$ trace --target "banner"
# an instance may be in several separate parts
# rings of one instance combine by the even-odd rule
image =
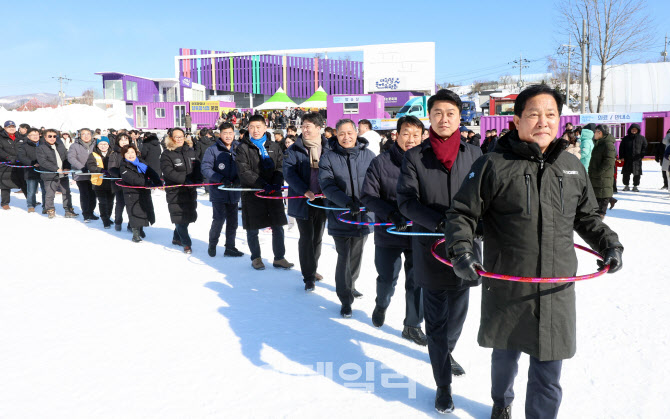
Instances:
[[[219,101],[191,101],[190,104],[190,113],[197,112],[219,112],[219,108],[220,104]]]
[[[192,81],[190,78],[186,77],[181,77],[180,80],[180,84],[182,87],[191,88],[192,86]]]
[[[599,124],[624,123],[643,122],[643,113],[639,112],[640,113],[614,113],[592,114],[580,114],[580,125],[583,125],[591,123]]]
[[[333,103],[370,103],[371,101],[371,97],[370,95],[367,95],[363,96],[335,96],[333,99]]]

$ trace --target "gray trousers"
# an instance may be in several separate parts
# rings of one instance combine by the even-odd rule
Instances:
[[[46,191],[45,198],[45,204],[44,208],[47,210],[55,209],[54,202],[55,195],[60,189],[62,193],[63,208],[67,211],[72,209],[72,202],[69,183],[69,179],[66,175],[65,177],[60,177],[54,180],[48,180],[44,181]]]

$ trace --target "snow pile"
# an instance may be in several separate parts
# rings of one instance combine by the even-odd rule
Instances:
[[[0,109],[0,123],[10,119],[17,124],[26,123],[34,127],[54,128],[63,131],[73,132],[82,128],[101,129],[111,128],[120,129],[132,129],[125,116],[110,110],[103,110],[97,107],[78,104],[74,104],[55,108],[41,108],[34,111],[8,111],[4,109]]]
[[[331,236],[325,235],[319,269],[324,278],[314,293],[305,294],[298,263],[298,228],[286,229],[286,258],[297,266],[289,271],[272,269],[271,233],[260,232],[261,247],[267,270],[258,272],[251,268],[245,233],[240,224],[236,246],[247,254],[241,258],[223,258],[223,236],[215,259],[206,255],[212,206],[199,196],[198,221],[190,226],[194,254],[186,255],[171,243],[173,229],[163,191],[152,194],[158,218],[141,244],[132,243],[128,231],[103,230],[102,223],[64,219],[61,203],[56,204],[57,219],[26,213],[24,197],[11,193],[11,211],[0,211],[2,270],[0,283],[0,404],[3,418],[217,418],[228,417],[381,418],[438,417],[433,408],[435,388],[427,350],[400,338],[404,315],[403,272],[382,328],[373,328],[370,318],[375,302],[374,238],[367,239],[361,273],[355,287],[365,295],[354,303],[353,319],[341,319],[334,284],[336,254]],[[660,165],[645,161],[640,193],[621,192],[605,221],[618,233],[625,248],[622,271],[577,284],[577,355],[563,363],[562,384],[564,392],[559,418],[667,418],[665,401],[670,382],[668,347],[670,340],[666,243],[670,234],[670,201],[661,187]],[[468,374],[453,379],[455,411],[449,418],[490,418],[490,351],[476,345],[481,288],[471,290],[469,314],[454,355]],[[523,417],[529,357],[522,356],[515,385],[514,417]],[[579,251],[580,274],[596,271],[595,257]],[[79,197],[74,188],[75,211],[80,212]]]

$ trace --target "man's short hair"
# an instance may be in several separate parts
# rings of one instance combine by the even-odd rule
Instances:
[[[294,125],[290,125],[287,127],[287,131],[290,130],[297,132],[297,127]]]
[[[323,124],[321,116],[317,113],[315,112],[311,112],[313,113],[308,113],[303,116],[302,119],[302,123],[309,122],[320,128]]]
[[[447,89],[440,89],[435,95],[431,96],[428,100],[428,112],[429,114],[436,101],[448,101],[454,103],[458,109],[460,114],[462,111],[462,102],[460,98],[456,93],[451,90]]]
[[[373,129],[372,125],[370,121],[366,119],[362,119],[358,121],[359,128],[362,124],[363,126],[367,126],[369,130],[371,130]]]
[[[521,92],[516,99],[514,105],[514,114],[520,118],[525,108],[527,101],[536,96],[543,94],[549,94],[554,98],[557,105],[559,116],[561,115],[563,104],[562,96],[554,89],[547,85],[540,84],[528,87]]]
[[[226,129],[232,129],[234,132],[234,127],[232,123],[228,122],[224,122],[219,125],[219,131],[222,131]]]
[[[397,130],[399,133],[401,129],[404,124],[417,127],[417,128],[421,128],[423,133],[424,124],[423,126],[423,124],[417,117],[412,115],[407,115],[409,116],[404,116],[399,119],[397,123]]]
[[[346,118],[342,119],[340,119],[336,124],[336,131],[339,131],[340,127],[344,125],[345,124],[352,124],[352,125],[356,130],[356,125],[353,120]]]
[[[58,133],[56,129],[51,128],[44,130],[44,134],[46,137],[46,134],[51,132],[52,133],[56,134],[58,137]],[[89,131],[90,133],[90,130]]]
[[[30,128],[30,126],[27,130],[26,135],[27,135],[33,132],[37,132],[39,135],[39,130],[36,128]]]
[[[266,123],[265,119],[262,115],[258,114],[255,115],[251,116],[249,119],[249,124],[251,124],[253,122],[262,122],[264,126]]]
[[[595,129],[599,131],[605,136],[609,134],[609,131],[606,125],[598,124]]]
[[[19,128],[28,129],[30,129],[30,125],[25,123],[23,123],[19,125]]]
[[[90,130],[92,129],[86,128],[82,128],[81,127],[79,135],[80,133],[80,135],[85,131],[89,132],[92,136],[93,132]]]
[[[335,133],[335,131],[330,127],[326,127],[324,130],[324,132],[330,133],[332,135],[336,134]]]

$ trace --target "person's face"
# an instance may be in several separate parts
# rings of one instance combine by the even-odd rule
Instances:
[[[475,133],[473,132],[468,132],[468,138],[470,138],[474,137]]]
[[[359,133],[362,134],[360,135],[364,134],[369,131],[369,130],[367,126],[368,125],[360,124],[358,126]]]
[[[135,150],[133,148],[129,148],[125,154],[124,156],[126,160],[133,161],[137,158]]]
[[[604,136],[602,132],[599,130],[595,130],[594,135],[594,139],[598,140],[602,138]]]
[[[392,132],[391,135],[391,140],[395,142],[396,140],[397,142],[398,137],[398,133],[396,132]]]
[[[51,145],[55,144],[57,139],[57,134],[53,132],[46,132],[44,136],[45,139],[48,144]]]
[[[16,126],[11,125],[11,126],[6,127],[4,128],[7,132],[7,133],[11,135],[16,133]]]
[[[406,151],[411,148],[419,144],[421,141],[423,130],[419,127],[418,127],[404,123],[402,126],[399,134],[396,140],[399,147],[404,151]]]
[[[329,139],[333,136],[332,135],[330,132],[326,131],[325,133],[324,131],[324,136],[328,139]]]
[[[422,137],[422,141],[428,139],[430,134],[429,135],[429,130],[424,130]]]
[[[432,128],[439,137],[446,138],[450,137],[453,133],[459,129],[460,117],[460,113],[457,106],[453,102],[447,101],[438,101],[434,103],[429,115],[429,119]]]
[[[104,153],[108,151],[109,147],[109,143],[105,142],[101,142],[97,145],[100,150],[100,151]]]
[[[294,141],[292,139],[288,138],[287,138],[285,143],[287,148],[294,144]]]
[[[281,134],[274,134],[274,139],[276,142],[280,142],[283,138]]]
[[[220,137],[222,141],[226,147],[230,147],[230,146],[234,140],[235,136],[234,131],[232,128],[228,128],[223,130],[220,132]]]
[[[531,98],[527,101],[521,117],[514,115],[514,122],[518,132],[519,138],[523,141],[537,144],[543,153],[549,145],[556,137],[560,118],[556,102],[552,95],[548,94],[541,94]]]
[[[343,148],[353,148],[356,144],[357,138],[357,134],[356,129],[354,125],[350,123],[345,123],[337,130],[337,134],[338,142]]]
[[[297,135],[297,131],[292,129],[287,129],[287,135]]]
[[[174,142],[177,148],[183,146],[185,138],[185,134],[178,130],[174,130],[172,134],[172,139]]]
[[[258,121],[254,121],[250,123],[248,128],[250,136],[255,139],[260,139],[264,136],[267,129],[266,125],[264,122]]]
[[[34,131],[27,135],[27,137],[30,141],[35,142],[35,143],[39,141],[39,133],[36,131]]]
[[[302,133],[304,139],[315,141],[313,140],[317,140],[320,136],[320,127],[318,127],[314,124],[310,122],[306,122],[302,124]]]
[[[119,147],[122,147],[129,144],[129,142],[128,138],[124,136],[118,140],[118,143]]]
[[[91,141],[92,137],[91,132],[87,131],[82,131],[80,136],[82,140],[84,143],[88,143]]]
[[[635,127],[631,129],[631,133],[634,134],[634,135],[639,133],[639,130]]]
[[[20,127],[19,129],[19,133],[22,135],[25,135],[27,131],[27,128]]]
[[[574,128],[572,124],[567,124],[566,126],[566,130],[573,130]]]
[[[133,141],[137,140],[137,139],[139,136],[139,134],[135,133],[131,133],[131,137]]]

